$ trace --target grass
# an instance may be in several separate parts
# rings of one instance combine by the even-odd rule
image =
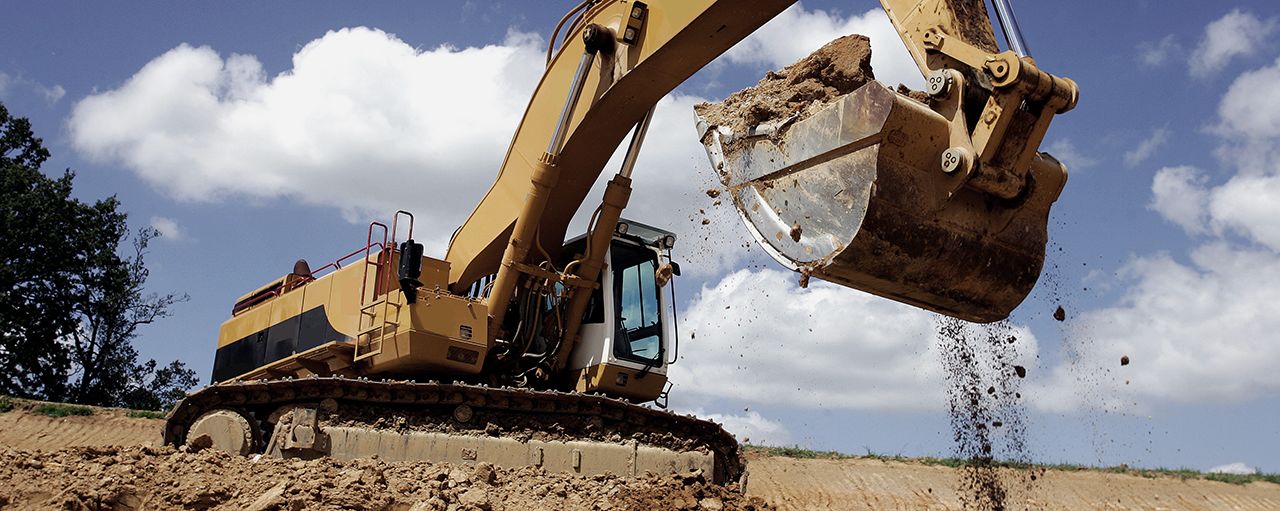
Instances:
[[[129,418],[161,419],[165,418],[165,413],[163,412],[144,410],[128,410],[126,414]]]
[[[0,396],[0,413],[8,412],[14,408],[14,404],[10,397],[6,396]]]
[[[89,416],[94,414],[94,410],[90,407],[55,403],[49,403],[40,405],[31,410],[33,413],[45,415],[51,417],[84,416]]]
[[[1093,471],[1117,474],[1124,474],[1147,478],[1168,477],[1183,479],[1200,479],[1242,485],[1258,481],[1280,484],[1280,474],[1259,473],[1245,474],[1207,473],[1192,469],[1183,468],[1179,469],[1157,468],[1152,469],[1134,468],[1124,465],[1101,467],[1062,463],[1052,464],[1034,464],[1006,461],[981,461],[962,458],[948,457],[944,458],[924,457],[912,458],[899,455],[886,455],[874,453],[869,450],[863,455],[846,454],[835,451],[820,451],[807,449],[796,446],[764,446],[744,444],[742,450],[770,456],[803,459],[863,459],[909,463],[956,468],[982,463],[993,465],[1000,468],[1019,469],[1033,468],[1060,471]]]

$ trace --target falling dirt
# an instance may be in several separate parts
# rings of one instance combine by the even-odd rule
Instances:
[[[1054,319],[1060,322],[1065,321],[1066,317],[1066,313],[1064,308],[1059,305],[1053,314]]]
[[[1123,355],[1120,360],[1120,364],[1121,366],[1125,366],[1129,365],[1130,361],[1129,357],[1127,355]]]
[[[795,116],[802,119],[820,110],[829,102],[855,90],[875,78],[870,64],[871,50],[869,38],[861,35],[850,35],[836,39],[805,58],[779,71],[770,71],[757,85],[733,93],[721,103],[703,103],[695,106],[695,111],[711,123],[728,128],[735,132],[744,132],[754,126]]]
[[[710,188],[705,191],[705,194],[709,197],[713,199],[718,198],[722,193],[720,189],[714,188]]]
[[[937,330],[947,383],[948,406],[956,455],[968,461],[960,470],[956,491],[965,509],[1001,511],[1014,508],[1007,503],[1025,499],[1032,490],[1037,474],[998,468],[998,461],[1030,462],[1030,455],[1026,442],[1025,408],[1021,401],[1019,381],[1026,373],[1022,366],[1013,364],[1017,356],[1017,337],[1007,321],[984,325],[971,324],[954,318],[940,318],[937,322]],[[1010,499],[1014,494],[1025,494],[1020,498]]]

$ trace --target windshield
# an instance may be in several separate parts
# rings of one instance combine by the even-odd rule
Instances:
[[[614,344],[614,353],[616,357],[647,364],[661,364],[661,313],[655,276],[658,265],[655,252],[645,248],[623,243],[615,243],[611,248],[612,269],[614,273],[615,314],[618,319],[618,329]]]

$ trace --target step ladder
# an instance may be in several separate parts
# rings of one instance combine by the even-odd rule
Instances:
[[[360,361],[382,353],[384,339],[389,336],[393,337],[398,332],[400,313],[405,304],[398,299],[399,293],[388,293],[381,298],[370,303],[363,305],[360,312],[360,327],[358,331],[353,356],[353,361]]]

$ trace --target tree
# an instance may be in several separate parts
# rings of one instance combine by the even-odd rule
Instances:
[[[154,359],[140,364],[133,343],[139,327],[170,315],[171,306],[187,299],[185,295],[144,293],[148,273],[144,261],[147,246],[159,233],[144,227],[132,241],[132,255],[122,257],[120,249],[128,238],[127,216],[114,196],[88,204],[71,197],[74,175],[69,169],[58,179],[49,178],[39,170],[50,155],[25,118],[13,118],[0,103],[0,393],[42,399],[111,406],[143,406],[154,410],[169,405],[199,381],[179,360],[159,369]]]

